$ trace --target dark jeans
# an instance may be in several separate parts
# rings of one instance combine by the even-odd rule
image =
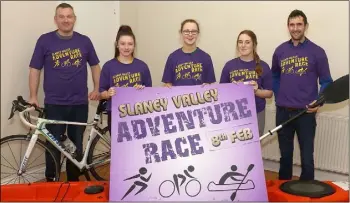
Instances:
[[[85,123],[88,119],[88,105],[57,105],[45,104],[45,108],[46,114],[47,119],[51,119],[76,122],[81,122]],[[59,139],[61,135],[65,134],[67,129],[67,135],[72,142],[76,145],[77,151],[77,155],[76,159],[80,162],[82,158],[83,146],[83,136],[86,126],[69,125],[55,124],[47,124],[46,126],[49,131],[54,135],[56,139]],[[79,181],[80,171],[72,162],[67,159],[66,165],[67,181]],[[51,157],[47,155],[48,153],[46,152],[46,170],[45,175],[47,179],[53,179],[55,171],[53,161]],[[47,141],[48,148],[50,148],[60,165],[61,155],[60,151],[55,148],[52,144]]]
[[[108,128],[111,136],[111,122],[112,116],[111,115],[111,111],[109,111],[107,112],[108,118]]]
[[[314,180],[314,141],[316,129],[316,122],[315,113],[305,113],[298,118],[283,127],[278,133],[278,139],[281,156],[280,160],[279,179],[282,180],[288,180],[292,179],[293,158],[294,142],[294,136],[296,132],[300,149],[302,171],[300,176],[300,180]],[[282,107],[277,107],[276,118],[276,124],[277,126],[300,112],[302,110],[292,110]]]

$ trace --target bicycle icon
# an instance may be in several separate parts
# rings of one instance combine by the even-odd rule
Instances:
[[[182,79],[192,79],[191,72],[188,72],[186,73],[182,76]]]
[[[184,184],[186,180],[186,176],[192,178],[186,183],[185,188],[185,192],[188,196],[193,197],[197,196],[200,192],[202,187],[201,188],[201,183],[194,177],[189,174],[189,172],[193,172],[195,168],[192,165],[188,166],[187,170],[184,170],[185,176],[181,174],[176,175],[175,173],[173,176],[174,181],[170,180],[166,180],[161,183],[159,187],[159,193],[163,198],[167,198],[171,197],[174,193],[176,188],[178,193],[180,196],[180,191],[179,187],[178,178],[182,179],[181,180],[180,187]]]

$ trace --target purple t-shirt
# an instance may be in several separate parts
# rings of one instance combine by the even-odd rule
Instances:
[[[261,76],[259,78],[255,70],[256,68],[256,64],[255,60],[248,62],[244,61],[239,58],[235,58],[227,62],[224,67],[221,74],[220,83],[227,83],[238,82],[251,81],[253,80],[257,82],[259,89],[272,90],[272,77],[270,68],[268,64],[262,60],[259,61],[263,71]],[[256,108],[257,112],[260,112],[264,110],[266,105],[266,99],[255,96]]]
[[[92,43],[88,37],[75,31],[70,39],[64,39],[59,36],[56,31],[53,31],[48,33],[41,35],[37,41],[33,55],[29,67],[41,70],[44,67],[44,78],[43,87],[45,95],[45,104],[70,105],[88,104],[87,63],[91,66],[97,65],[99,61]]]
[[[172,83],[173,86],[185,86],[200,85],[204,83],[212,83],[216,82],[214,70],[212,60],[209,54],[197,47],[195,51],[191,53],[187,53],[183,52],[181,48],[178,49],[169,55],[165,67],[163,75],[162,82],[167,83]]]
[[[332,80],[330,73],[328,61],[325,51],[320,47],[312,42],[308,38],[305,41],[297,46],[294,46],[290,40],[281,44],[281,45],[277,47],[273,55],[271,71],[273,76],[273,87],[275,95],[276,105],[278,106],[296,108],[304,108],[314,100],[316,100],[318,96],[318,78],[321,85],[325,84],[329,84]]]
[[[108,91],[110,87],[133,87],[137,85],[143,85],[147,87],[152,87],[152,81],[150,71],[146,63],[141,60],[134,58],[132,63],[128,64],[124,64],[114,58],[104,63],[101,73],[100,79],[100,83],[99,92]],[[111,111],[111,100],[107,100],[107,111]]]

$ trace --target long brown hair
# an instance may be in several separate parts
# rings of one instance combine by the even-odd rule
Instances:
[[[238,35],[237,40],[237,48],[238,46],[239,37],[243,34],[244,34],[248,35],[251,39],[253,43],[253,54],[256,65],[255,71],[259,77],[262,75],[263,71],[263,69],[260,62],[261,62],[260,59],[259,55],[258,55],[256,50],[257,48],[257,38],[254,32],[250,30],[244,30]]]
[[[130,36],[132,37],[134,41],[134,45],[136,46],[136,39],[130,26],[126,25],[121,25],[119,29],[116,37],[115,52],[115,58],[117,58],[120,54],[119,50],[117,44],[118,46],[118,42],[120,38],[120,37],[125,36]],[[132,54],[133,58],[134,56],[134,51]]]

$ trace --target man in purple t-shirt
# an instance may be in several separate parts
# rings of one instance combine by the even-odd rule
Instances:
[[[44,68],[44,88],[45,98],[44,102],[47,118],[50,119],[79,122],[87,122],[88,116],[88,100],[99,100],[99,84],[100,70],[99,61],[92,43],[88,37],[77,32],[73,31],[76,17],[72,6],[66,3],[62,3],[56,7],[56,11],[54,19],[58,29],[54,31],[41,35],[37,41],[32,58],[30,62],[29,86],[30,90],[30,103],[38,105],[37,93],[41,70]],[[77,160],[81,160],[83,137],[85,126],[63,125],[47,125],[47,129],[58,139],[65,133],[67,127],[67,134],[69,138],[77,146]],[[68,181],[79,181],[80,171],[74,164],[67,160],[66,167]],[[46,157],[46,170],[45,174],[47,181],[53,181],[55,171],[51,156],[47,152]],[[89,63],[94,84],[94,90],[88,94],[87,77],[87,63]],[[54,156],[60,164],[60,152],[49,143],[48,147],[54,152]]]
[[[301,10],[295,10],[290,13],[287,21],[291,39],[283,43],[277,47],[273,55],[271,70],[273,77],[273,88],[276,104],[276,125],[278,125],[295,115],[307,107],[309,111],[281,129],[278,133],[279,146],[281,155],[280,162],[279,179],[284,180],[288,180],[292,178],[294,139],[295,132],[297,133],[301,155],[302,171],[300,177],[301,180],[314,180],[314,140],[316,128],[316,120],[315,116],[319,107],[311,107],[313,102],[318,98],[318,79],[320,84],[320,91],[322,91],[327,85],[333,81],[331,77],[327,56],[324,50],[319,46],[314,43],[304,35],[305,31],[308,27],[307,17]]]

